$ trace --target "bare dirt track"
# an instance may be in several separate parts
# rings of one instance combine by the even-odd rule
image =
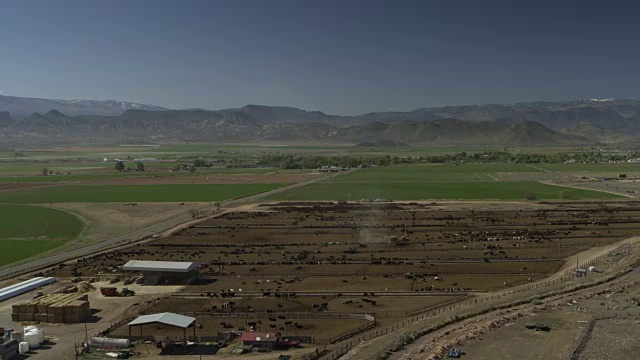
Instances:
[[[53,185],[54,184],[48,183],[0,183],[0,192],[5,191],[10,191],[24,189],[41,187]]]
[[[69,244],[72,246],[94,241],[100,241],[132,231],[140,229],[178,216],[185,213],[191,209],[198,209],[206,207],[209,203],[137,203],[136,205],[115,203],[62,203],[53,205],[53,207],[75,213],[87,223],[87,229],[76,242],[78,244]]]

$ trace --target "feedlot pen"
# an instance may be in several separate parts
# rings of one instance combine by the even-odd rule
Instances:
[[[169,311],[195,316],[208,336],[256,323],[265,331],[278,331],[287,336],[314,336],[317,342],[330,342],[342,335],[371,329],[369,322],[348,314],[367,314],[375,317],[375,324],[382,326],[467,299],[475,293],[505,289],[544,277],[559,270],[567,257],[592,247],[607,245],[638,234],[640,229],[640,201],[606,203],[328,203],[280,203],[257,205],[250,210],[226,213],[191,226],[168,237],[85,259],[52,270],[46,275],[59,277],[130,276],[135,274],[122,274],[121,266],[130,259],[144,260],[194,261],[201,264],[201,281],[150,307],[145,313]]]

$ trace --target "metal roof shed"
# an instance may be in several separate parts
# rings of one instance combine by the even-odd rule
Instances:
[[[140,337],[142,337],[142,326],[148,324],[159,323],[183,329],[184,345],[185,347],[187,344],[186,329],[195,323],[196,318],[181,315],[167,312],[162,313],[140,316],[128,324],[129,330],[129,336],[131,339],[131,330],[132,326],[140,326]],[[196,326],[193,326],[193,336],[196,337]]]
[[[197,269],[199,264],[192,262],[182,262],[160,261],[136,260],[130,260],[123,266],[123,270],[130,271],[148,271],[165,272],[186,273]]]

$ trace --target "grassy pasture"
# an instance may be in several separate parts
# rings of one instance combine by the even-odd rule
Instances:
[[[64,211],[35,206],[11,204],[0,204],[0,217],[2,220],[0,223],[0,240],[13,239],[24,239],[45,237],[51,239],[61,239],[65,240],[73,238],[80,234],[84,226],[81,220],[71,214]]]
[[[0,266],[3,266],[12,263],[38,255],[38,254],[47,252],[61,246],[65,243],[64,241],[50,240],[0,240],[0,246],[2,246],[3,251],[0,252]]]
[[[269,200],[357,200],[361,199],[390,198],[396,200],[427,200],[431,199],[454,200],[524,200],[526,194],[533,193],[537,200],[561,199],[561,191],[567,191],[574,199],[600,199],[623,198],[613,194],[544,184],[533,181],[500,181],[500,174],[513,173],[522,174],[526,177],[527,173],[543,173],[546,169],[526,164],[485,164],[480,163],[463,165],[447,164],[407,164],[385,167],[370,167],[347,174],[330,178],[325,181],[271,196]]]
[[[78,236],[84,228],[84,223],[73,215],[64,211],[35,206],[11,204],[0,204],[0,244],[0,266],[34,256],[40,253],[46,252],[63,245],[68,241]]]
[[[530,166],[522,164],[469,164],[457,166],[453,164],[406,164],[394,166],[365,168],[343,176],[335,177],[326,181],[335,183],[352,182],[402,182],[431,181],[496,181],[491,175],[492,173],[513,172],[523,173],[530,172],[540,172],[540,170]]]
[[[571,196],[576,199],[600,199],[623,198],[617,195],[595,191],[569,188],[544,184],[537,182],[499,182],[495,181],[463,182],[447,181],[449,182],[389,182],[317,183],[271,196],[267,200],[354,200],[374,198],[389,198],[395,200],[427,200],[431,199],[448,200],[482,200],[486,199],[503,200],[524,200],[527,193],[535,194],[537,200],[548,199],[561,199],[561,191],[568,191]]]
[[[218,201],[245,196],[274,189],[283,185],[279,184],[217,184],[213,185],[199,184],[191,184],[185,185],[64,185],[25,189],[0,193],[0,202],[7,203],[29,204],[48,203],[94,203],[117,202],[199,202]]]

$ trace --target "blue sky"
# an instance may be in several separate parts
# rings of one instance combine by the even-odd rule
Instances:
[[[247,104],[287,105],[337,114],[356,114],[375,111],[406,110],[429,106],[591,98],[640,98],[640,6],[633,2],[573,1],[350,1],[312,0],[210,1],[66,1],[0,0],[0,90],[4,95],[69,99],[113,99],[149,103],[174,108],[202,108],[217,109],[243,106]]]

